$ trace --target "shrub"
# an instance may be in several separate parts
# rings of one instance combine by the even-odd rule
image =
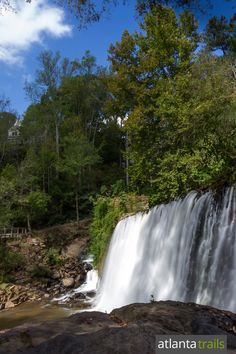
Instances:
[[[14,277],[14,272],[23,268],[25,264],[25,262],[24,257],[20,254],[9,250],[9,249],[5,243],[1,243],[0,246],[0,283],[3,282],[8,282],[13,281]]]
[[[48,250],[46,257],[47,257],[47,263],[51,266],[60,265],[62,262],[62,260],[59,254],[59,251],[56,249],[52,247]]]
[[[32,268],[31,273],[31,277],[35,279],[46,280],[50,279],[52,274],[51,273],[50,269],[43,265],[36,265]]]
[[[117,223],[124,215],[137,212],[146,210],[148,206],[148,201],[147,197],[143,196],[137,196],[133,194],[128,194],[122,193],[118,196],[114,197],[108,197],[100,196],[94,201],[93,218],[90,229],[91,241],[90,250],[94,257],[94,266],[98,269],[101,265],[104,257],[112,234],[115,228]]]

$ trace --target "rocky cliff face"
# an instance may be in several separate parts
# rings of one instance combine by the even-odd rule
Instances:
[[[89,240],[88,230],[89,224],[89,220],[82,220],[79,225],[73,223],[55,226],[36,232],[34,232],[32,236],[18,240],[8,241],[7,246],[9,250],[20,256],[22,261],[19,267],[10,274],[11,284],[0,284],[0,310],[16,306],[26,301],[46,299],[50,298],[65,292],[69,288],[78,287],[84,282],[86,275],[85,265],[82,261],[85,254]]]
[[[95,312],[83,312],[57,322],[49,322],[36,325],[18,327],[12,330],[2,332],[0,336],[0,354],[67,354],[146,354],[150,354],[155,353],[155,335],[160,334],[208,334],[227,335],[228,341],[228,353],[236,353],[236,314],[215,309],[211,307],[198,305],[191,303],[187,304],[176,302],[167,301],[165,302],[155,302],[147,304],[134,304],[117,309],[110,314]]]

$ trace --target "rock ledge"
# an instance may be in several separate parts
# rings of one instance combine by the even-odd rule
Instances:
[[[0,339],[0,354],[50,354],[112,354],[150,354],[155,353],[155,335],[160,334],[208,334],[227,335],[228,341],[228,353],[236,353],[236,314],[206,306],[198,305],[191,303],[186,304],[178,302],[167,301],[163,302],[155,302],[147,304],[133,304],[114,310],[111,314],[107,314],[98,312],[85,312],[76,314],[63,320],[32,325],[17,327],[11,330],[1,332]]]

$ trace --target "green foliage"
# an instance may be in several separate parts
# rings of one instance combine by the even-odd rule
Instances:
[[[201,39],[197,31],[197,24],[193,16],[189,12],[184,12],[178,16],[169,8],[158,6],[153,6],[152,10],[147,13],[141,26],[142,31],[132,35],[125,31],[120,42],[110,48],[110,59],[114,74],[109,84],[116,109],[120,109],[120,114],[128,114],[128,118],[125,122],[125,127],[129,137],[129,146],[127,154],[131,163],[129,168],[130,186],[135,192],[150,195],[152,203],[165,202],[184,194],[193,189],[203,189],[211,187],[217,187],[234,180],[236,130],[235,109],[235,69],[230,58],[215,56],[204,49],[195,53]]]
[[[235,117],[236,105],[236,69],[234,60],[235,44],[235,14],[228,20],[222,17],[210,20],[204,34],[199,33],[198,24],[192,13],[186,11],[175,13],[174,7],[180,5],[192,5],[193,1],[172,0],[168,1],[138,1],[137,6],[140,15],[140,29],[134,33],[124,32],[120,41],[110,46],[109,55],[111,66],[108,70],[97,65],[96,60],[88,51],[80,60],[62,59],[60,53],[42,52],[39,57],[39,66],[33,83],[26,85],[26,91],[33,100],[22,120],[20,145],[8,144],[7,131],[17,117],[6,111],[7,101],[3,99],[0,108],[0,225],[38,227],[43,225],[74,220],[91,213],[91,199],[100,191],[102,195],[95,203],[92,246],[97,263],[101,262],[112,230],[119,217],[131,209],[127,207],[126,192],[150,196],[152,204],[168,201],[186,193],[192,189],[203,189],[216,187],[236,181],[236,121]],[[225,55],[217,56],[213,51],[222,49]],[[119,205],[114,204],[119,195]],[[124,179],[129,186],[124,186]],[[167,8],[170,3],[173,8]]]
[[[23,256],[16,252],[11,251],[2,241],[0,244],[0,283],[12,281],[14,278],[14,273],[15,271],[23,268],[25,264],[25,262]]]
[[[195,150],[190,154],[188,151],[180,150],[173,154],[166,154],[163,160],[159,162],[160,171],[157,178],[153,182],[151,200],[151,204],[155,204],[159,201],[167,202],[170,200],[183,195],[193,189],[198,189],[200,187],[205,190],[209,185],[213,186],[216,178],[221,178],[225,170],[225,162],[220,155],[215,155],[212,153],[209,157],[209,152],[204,145],[201,149]]]
[[[50,269],[43,265],[35,265],[30,272],[32,279],[33,277],[36,281],[37,279],[46,282],[50,279],[52,274],[51,273]]]
[[[43,192],[38,190],[39,191],[34,191],[30,192],[25,196],[21,202],[20,202],[22,207],[26,209],[26,213],[30,216],[30,220],[36,221],[41,218],[46,214],[48,205],[50,198],[47,194]]]
[[[92,144],[83,136],[71,136],[66,138],[65,143],[65,147],[64,151],[63,158],[60,163],[59,170],[67,173],[70,175],[78,178],[80,173],[81,169],[87,166],[91,166],[99,162],[100,160],[99,156],[96,150]]]
[[[0,174],[0,226],[2,227],[6,227],[10,225],[11,225],[12,221],[14,218],[14,214],[12,211],[13,208],[17,198],[17,170],[14,165],[7,164]]]
[[[216,16],[212,17],[208,22],[206,29],[206,33],[205,37],[208,48],[213,51],[217,50],[221,50],[224,54],[228,53],[235,54],[236,46],[236,13],[234,13],[232,17],[228,21],[225,16],[216,17]]]
[[[51,266],[61,265],[62,264],[62,260],[61,258],[58,250],[52,247],[50,248],[49,248],[46,255],[47,259],[47,263]]]
[[[119,203],[114,206],[114,200],[109,197],[99,197],[94,203],[94,210],[93,219],[90,230],[91,236],[91,247],[90,249],[94,257],[94,263],[95,267],[99,267],[101,264],[109,243],[110,238],[117,223],[122,214],[124,214],[128,211],[124,209],[124,205]]]
[[[125,180],[117,180],[111,187],[111,195],[114,196],[118,196],[116,195],[121,196],[123,193],[123,196],[126,190],[126,187],[124,181]]]
[[[0,110],[0,143],[1,145],[7,142],[8,131],[14,124],[16,120],[16,116],[12,113],[2,111],[4,112],[1,112]],[[1,105],[1,97],[0,99],[0,107]]]
[[[99,268],[102,264],[112,234],[118,221],[119,221],[121,217],[131,213],[135,213],[139,211],[145,211],[148,207],[148,202],[147,198],[121,192],[115,196],[100,196],[94,200],[93,218],[90,229],[91,239],[91,243],[90,250],[94,257],[94,263],[95,267]],[[121,187],[120,183],[117,184]],[[116,191],[113,189],[113,193]]]
[[[102,184],[111,185],[119,178],[123,177],[121,150],[123,134],[116,118],[110,116],[105,111],[105,102],[109,94],[107,86],[108,72],[96,64],[96,59],[87,51],[81,59],[72,61],[66,58],[61,58],[60,54],[44,51],[39,56],[39,68],[36,73],[34,82],[26,85],[26,91],[33,102],[28,108],[22,121],[20,144],[16,146],[7,142],[7,129],[12,126],[16,117],[12,114],[1,111],[6,105],[0,105],[0,128],[0,226],[28,226],[29,229],[42,226],[75,219],[79,220],[79,214],[86,217],[91,211],[90,195],[98,192]],[[9,153],[6,152],[9,144]]]

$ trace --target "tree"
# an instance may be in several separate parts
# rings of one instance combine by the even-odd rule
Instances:
[[[110,10],[111,6],[116,6],[120,3],[126,4],[130,0],[102,0],[98,2],[94,0],[54,0],[54,4],[55,3],[65,8],[69,12],[71,13],[78,19],[80,28],[89,24],[100,20],[102,16]],[[188,9],[204,11],[208,11],[211,7],[213,0],[136,0],[136,6],[137,14],[142,16],[148,12],[157,5],[173,6],[171,7],[175,8]],[[10,9],[14,10],[14,2],[11,0],[0,0],[0,10],[5,9]],[[29,4],[32,0],[24,0]],[[224,0],[228,2],[234,0]]]
[[[62,121],[64,117],[62,112],[61,103],[61,98],[57,91],[64,77],[70,77],[76,74],[79,65],[77,61],[71,61],[65,57],[62,61],[59,51],[54,54],[50,51],[44,51],[39,55],[38,59],[41,67],[36,73],[36,78],[34,82],[25,84],[25,89],[29,97],[37,102],[41,100],[43,104],[48,106],[48,110],[53,118],[55,129],[55,144],[57,157],[59,160],[60,150],[60,126]]]
[[[31,225],[32,221],[36,221],[43,217],[46,214],[49,201],[50,201],[50,197],[45,193],[39,190],[35,190],[37,191],[31,191],[27,194],[22,197],[19,201],[19,203],[27,219],[27,226],[29,231],[31,232]]]
[[[92,144],[82,135],[80,136],[73,135],[66,138],[65,143],[63,158],[58,166],[59,170],[67,175],[71,181],[74,189],[76,215],[77,222],[79,222],[79,194],[81,191],[83,180],[83,173],[86,167],[90,167],[100,162],[99,156],[96,150]]]
[[[87,52],[83,58],[82,58],[79,70],[79,75],[75,77],[68,77],[63,79],[59,92],[64,114],[68,118],[64,122],[64,129],[71,129],[71,124],[75,124],[74,128],[79,129],[94,146],[96,137],[102,123],[107,118],[103,108],[108,95],[106,74],[105,70],[97,66],[95,58]]]
[[[226,180],[235,163],[234,158],[234,149],[229,141],[235,141],[235,120],[231,118],[235,93],[235,83],[229,63],[226,59],[202,53],[198,56],[196,51],[199,41],[196,22],[193,16],[186,11],[177,17],[173,10],[165,7],[158,6],[145,16],[144,21],[141,25],[142,32],[131,35],[125,31],[120,42],[110,48],[110,59],[114,75],[110,83],[110,88],[115,106],[120,107],[120,113],[128,113],[128,117],[125,127],[129,135],[129,157],[132,162],[129,169],[130,175],[131,187],[141,193],[149,193],[155,202],[166,201],[192,189],[208,187]]]
[[[8,144],[8,130],[13,126],[17,119],[15,114],[13,113],[3,111],[1,112],[0,113],[0,167],[3,163],[6,155]]]
[[[71,206],[77,204],[77,218],[79,207],[81,213],[90,207],[89,201],[91,193],[95,193],[103,183],[113,184],[117,177],[122,178],[121,155],[120,150],[123,138],[117,121],[105,107],[109,92],[107,87],[110,75],[105,69],[96,65],[96,59],[87,51],[81,60],[76,60],[76,71],[67,75],[62,74],[61,67],[64,60],[59,58],[56,54],[44,55],[44,64],[37,72],[36,79],[30,87],[30,92],[36,92],[37,101],[31,104],[27,110],[22,125],[21,132],[26,152],[22,164],[26,161],[31,164],[31,171],[36,182],[32,190],[35,191],[39,190],[49,195],[51,199],[49,210],[51,214],[50,219],[55,218],[54,220],[65,218],[71,219],[74,215],[74,210]],[[104,164],[87,163],[79,168],[81,175],[80,179],[72,170],[71,174],[65,171],[70,171],[67,152],[73,140],[75,147],[80,157],[79,149],[86,150],[87,146],[91,146],[92,154],[99,160],[104,159]],[[59,111],[61,118],[58,125],[59,140],[55,138],[55,108]],[[113,150],[111,155],[106,151],[106,147]],[[74,151],[71,156],[77,158]],[[48,70],[41,70],[45,66]],[[67,162],[65,166],[65,155]]]
[[[16,113],[12,110],[10,100],[3,95],[1,95],[0,98],[0,167],[5,165],[4,163],[6,159],[7,154],[11,153],[10,152],[10,148],[8,140],[8,130],[13,126],[17,119],[17,117]]]
[[[144,15],[151,11],[157,6],[159,5],[163,6],[167,6],[175,8],[187,9],[204,11],[204,12],[210,9],[212,4],[211,0],[206,0],[202,1],[196,0],[137,0],[136,3],[136,9],[138,14],[140,15]]]
[[[13,210],[15,201],[16,201],[17,197],[17,172],[16,168],[12,165],[9,164],[5,166],[5,168],[1,171],[0,178],[0,227],[7,227],[12,224],[14,218],[12,210]]]
[[[205,38],[208,49],[212,51],[221,50],[224,55],[228,53],[235,54],[236,50],[236,12],[229,20],[224,16],[217,17],[215,16],[210,19],[207,25],[206,30],[206,34]]]
[[[0,112],[2,112],[9,111],[10,107],[10,100],[3,95],[1,95],[0,98]]]

